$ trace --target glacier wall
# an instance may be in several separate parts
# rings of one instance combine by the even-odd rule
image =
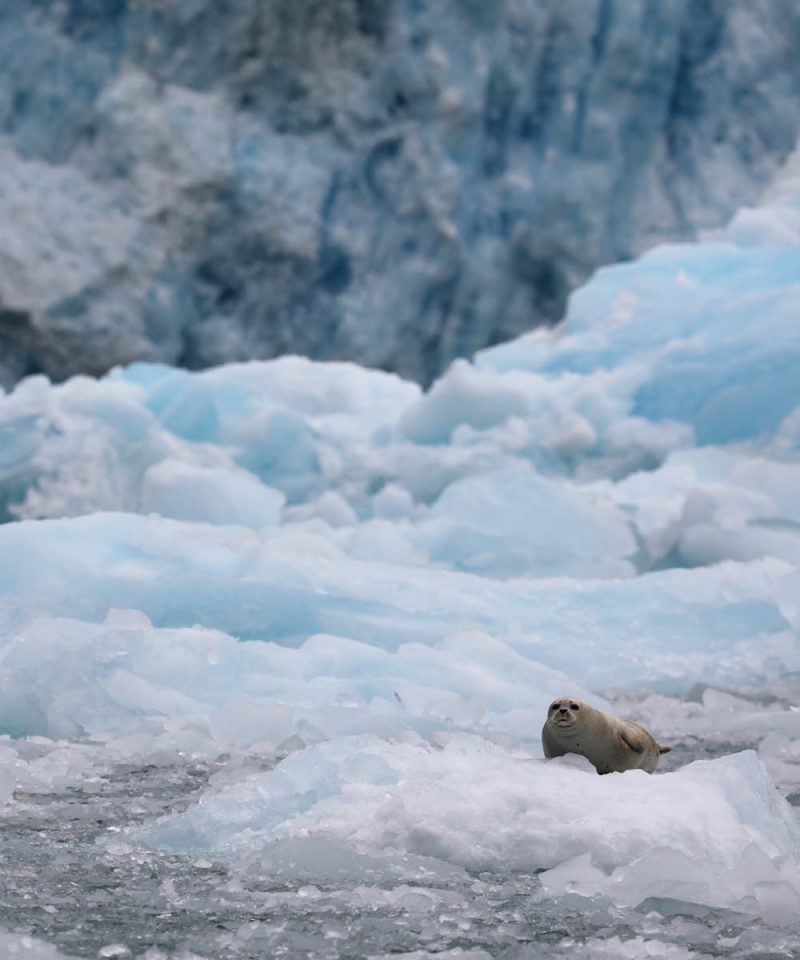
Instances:
[[[0,19],[0,384],[37,371],[58,379],[139,359],[196,367],[295,351],[317,359],[356,359],[428,383],[452,360],[561,316],[567,295],[597,264],[629,258],[664,238],[688,237],[753,199],[794,145],[800,124],[794,105],[800,90],[800,9],[787,0],[524,0],[420,2],[416,0],[246,0],[220,6],[208,0],[4,0]]]

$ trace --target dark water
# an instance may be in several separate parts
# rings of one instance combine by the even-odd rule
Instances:
[[[150,960],[193,955],[211,960],[247,960],[270,957],[357,958],[409,952],[483,948],[494,959],[566,957],[578,950],[581,957],[613,955],[615,941],[641,937],[694,950],[701,956],[759,960],[800,956],[800,930],[774,929],[736,914],[672,901],[648,901],[635,910],[618,909],[600,901],[544,899],[535,876],[480,874],[448,882],[283,882],[257,872],[239,874],[232,864],[146,850],[134,850],[113,842],[123,828],[169,812],[177,812],[200,797],[211,775],[225,765],[223,761],[164,766],[120,766],[86,778],[78,787],[56,794],[20,794],[0,811],[0,929],[36,936],[77,957],[145,957]],[[742,744],[677,743],[663,766],[672,769],[693,759],[731,752]]]

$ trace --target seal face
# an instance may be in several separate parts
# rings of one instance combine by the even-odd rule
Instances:
[[[661,754],[671,751],[671,747],[660,743],[641,725],[597,709],[576,698],[560,697],[550,705],[542,733],[542,743],[545,756],[549,759],[571,753],[582,755],[590,761],[600,774],[638,769],[651,773],[655,770]]]

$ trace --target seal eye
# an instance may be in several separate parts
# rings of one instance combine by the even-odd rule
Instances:
[[[551,712],[557,710],[559,705],[559,703],[558,702],[554,702],[550,707],[549,709]]]
[[[580,709],[580,705],[574,702],[570,704],[571,709],[576,711]]]

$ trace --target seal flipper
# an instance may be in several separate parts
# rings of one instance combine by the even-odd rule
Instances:
[[[646,747],[646,740],[639,734],[637,730],[629,728],[620,733],[621,740],[635,753],[643,753]]]
[[[657,742],[657,746],[659,754],[664,754],[670,752],[673,748],[669,745],[667,745]]]

